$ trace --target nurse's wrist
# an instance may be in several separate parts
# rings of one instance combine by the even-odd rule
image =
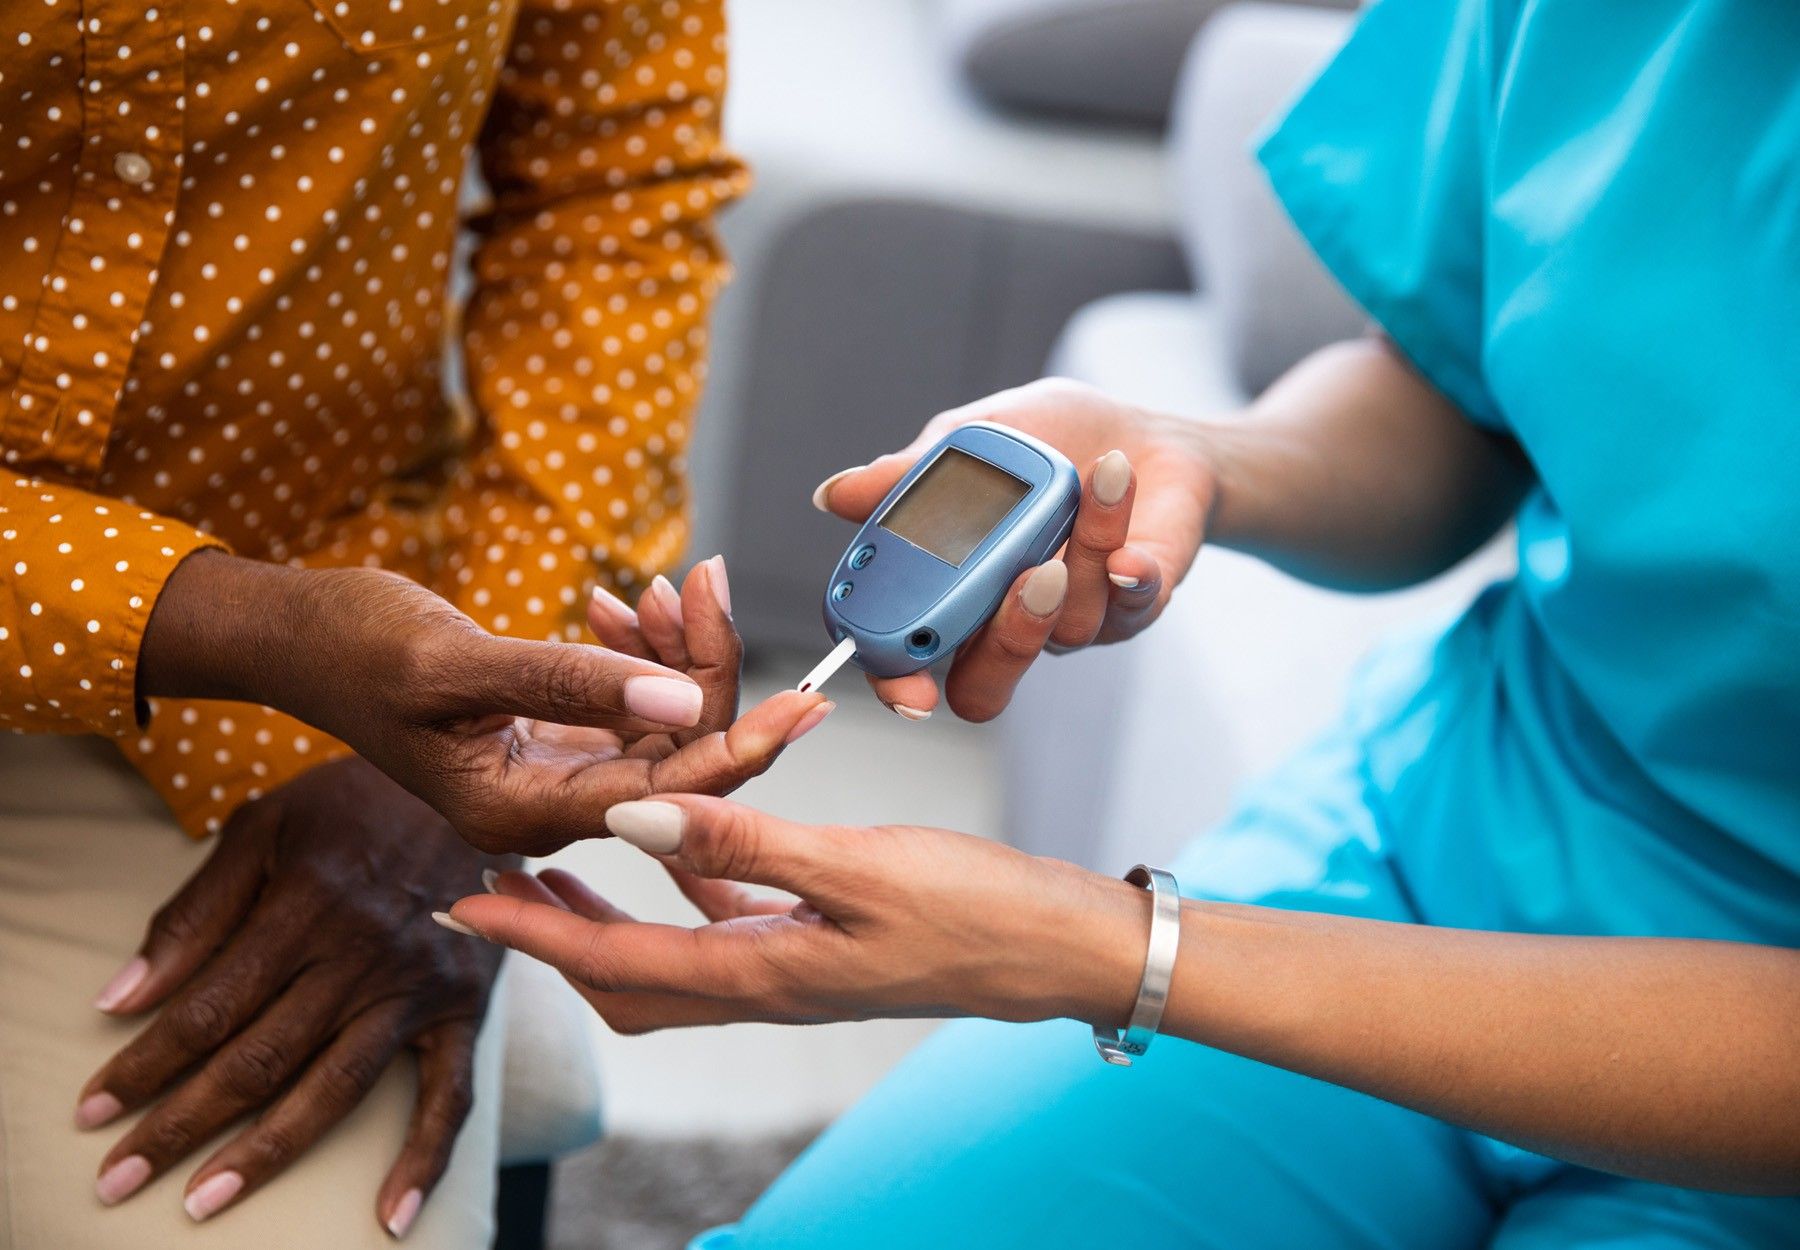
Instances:
[[[1141,982],[1150,930],[1151,898],[1147,891],[1121,880],[1084,871],[1064,914],[1047,919],[1041,936],[1038,964],[1043,982],[1044,1016],[1070,1018],[1101,1027],[1122,1027],[1131,1014]]]
[[[1257,536],[1268,528],[1262,519],[1282,503],[1270,486],[1268,473],[1258,473],[1258,446],[1268,441],[1242,419],[1181,420],[1179,438],[1188,453],[1202,463],[1209,486],[1204,522],[1205,541],[1210,545],[1236,547],[1254,543]]]

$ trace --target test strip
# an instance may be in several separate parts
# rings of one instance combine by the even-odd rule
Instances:
[[[797,687],[800,692],[811,692],[818,689],[846,663],[855,654],[856,644],[854,637],[846,636],[832,650],[827,656],[804,677]]]

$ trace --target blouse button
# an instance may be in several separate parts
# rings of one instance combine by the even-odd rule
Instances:
[[[153,171],[150,161],[142,155],[130,151],[117,154],[114,161],[114,171],[121,180],[134,185],[141,185],[149,180]]]

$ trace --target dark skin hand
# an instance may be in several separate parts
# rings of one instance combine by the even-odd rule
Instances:
[[[419,1052],[422,1091],[406,1145],[377,1195],[376,1214],[388,1231],[402,1234],[441,1175],[468,1107],[475,1043],[498,958],[467,959],[461,938],[424,921],[434,909],[469,890],[485,867],[506,868],[517,860],[480,855],[440,816],[362,759],[349,759],[316,769],[236,813],[207,864],[154,920],[141,955],[150,966],[139,984],[106,1009],[124,1014],[163,1008],[145,1032],[92,1078],[82,1092],[77,1121],[90,1128],[162,1099],[105,1157],[101,1197],[114,1203],[176,1164],[236,1118],[261,1110],[256,1123],[211,1156],[189,1179],[189,1212],[224,1187],[226,1206],[264,1184],[356,1105],[402,1048]],[[496,725],[461,728],[469,736],[501,735],[520,759],[579,759],[651,769],[730,760],[707,775],[720,785],[734,784],[746,760],[759,771],[780,748],[817,724],[831,707],[816,696],[781,696],[737,722],[741,644],[729,617],[729,591],[717,558],[690,571],[681,592],[659,577],[634,609],[603,593],[589,605],[589,624],[613,656],[665,665],[700,690],[701,711],[693,726],[662,734],[496,718]],[[792,726],[768,748],[745,734],[769,734],[785,723],[767,712],[791,703],[800,710]],[[436,597],[385,575],[375,585],[409,587],[402,595]],[[244,1178],[241,1187],[216,1179],[230,1172]]]
[[[788,737],[823,702],[817,694],[779,693],[734,722],[719,711],[735,705],[740,645],[730,621],[723,563],[715,558],[695,567],[683,592],[695,672],[603,646],[522,640],[491,635],[438,595],[399,576],[370,569],[298,570],[204,550],[184,560],[163,589],[140,651],[139,687],[144,696],[238,699],[277,707],[336,737],[445,816],[464,838],[483,851],[542,855],[583,837],[604,836],[604,811],[613,804],[667,789],[725,794],[768,767]],[[728,676],[730,699],[718,688]]]
[[[406,1139],[376,1197],[376,1216],[386,1227],[411,1216],[442,1175],[470,1104],[475,1041],[499,964],[498,950],[463,941],[428,921],[431,911],[478,882],[484,868],[504,868],[516,861],[483,855],[463,841],[447,821],[363,760],[352,757],[318,767],[237,811],[201,868],[153,918],[139,955],[149,967],[138,985],[111,1009],[119,1015],[158,1011],[146,1028],[91,1078],[80,1095],[77,1124],[95,1129],[128,1112],[150,1109],[109,1151],[101,1165],[100,1197],[111,1205],[182,1162],[241,1117],[256,1117],[209,1156],[187,1181],[186,1203],[197,1219],[242,1199],[282,1171],[359,1103],[402,1050],[417,1055],[420,1088]]]

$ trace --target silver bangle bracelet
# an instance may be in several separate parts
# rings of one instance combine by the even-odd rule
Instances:
[[[1152,894],[1152,917],[1145,966],[1136,1001],[1123,1036],[1116,1030],[1093,1027],[1095,1049],[1107,1063],[1127,1067],[1146,1052],[1160,1026],[1172,980],[1172,976],[1179,945],[1181,902],[1177,880],[1168,871],[1138,864],[1123,879],[1141,887],[1148,887]]]

